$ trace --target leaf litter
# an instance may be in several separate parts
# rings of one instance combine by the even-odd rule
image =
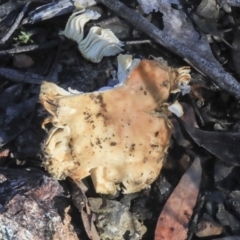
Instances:
[[[239,103],[227,93],[229,89],[220,84],[223,89],[219,89],[213,82],[219,79],[200,71],[195,72],[196,62],[190,63],[193,67],[191,89],[184,86],[185,95],[178,94],[170,97],[169,104],[174,111],[179,108],[172,104],[177,100],[183,107],[183,114],[180,118],[169,116],[173,125],[173,137],[160,175],[150,187],[138,193],[123,195],[117,191],[115,196],[100,195],[95,192],[93,184],[89,178],[84,179],[88,184],[88,189],[79,184],[70,194],[69,202],[74,203],[76,208],[72,204],[70,214],[77,222],[73,223],[79,239],[105,239],[112,234],[107,227],[112,218],[117,221],[120,212],[122,217],[118,227],[119,239],[153,239],[159,227],[155,228],[158,217],[170,213],[168,204],[177,191],[183,192],[187,190],[181,189],[181,182],[191,169],[190,163],[197,156],[201,156],[202,173],[201,188],[195,186],[195,194],[188,209],[188,218],[183,214],[184,208],[179,207],[179,216],[183,216],[184,222],[172,220],[167,227],[176,224],[182,231],[183,238],[194,239],[201,236],[217,239],[237,239],[239,235],[239,162],[238,158],[239,128]],[[52,75],[50,79],[66,90],[91,92],[107,86],[109,90],[119,81],[116,74],[117,62],[115,57],[105,57],[96,65],[84,60],[77,52],[77,46],[70,40],[59,38],[59,30],[63,30],[69,16],[74,8],[70,1],[63,1],[64,12],[58,11],[61,1],[53,3],[49,1],[32,1],[22,23],[17,23],[15,19],[23,9],[22,1],[17,1],[17,4],[0,4],[0,11],[5,18],[1,20],[1,39],[8,33],[8,28],[12,26],[14,31],[5,44],[1,44],[0,65],[0,73],[2,80],[0,85],[1,143],[1,158],[0,165],[5,167],[0,178],[2,183],[7,180],[7,170],[11,171],[15,168],[42,167],[41,148],[45,134],[40,128],[41,123],[48,115],[38,103],[39,86],[46,77]],[[237,79],[239,72],[237,62],[239,49],[237,8],[232,1],[205,1],[183,3],[176,0],[166,1],[139,1],[138,1],[150,21],[156,24],[164,34],[191,51],[196,53],[221,72],[223,68]],[[164,57],[171,67],[179,67],[187,64],[175,55],[178,51],[173,50],[174,54],[150,41],[147,36],[136,31],[130,22],[118,18],[117,25],[112,24],[117,15],[98,5],[91,9],[104,15],[99,21],[100,27],[112,30],[125,45],[124,49],[138,58],[143,59],[151,55]],[[34,63],[22,69],[16,69],[23,62],[14,65],[13,59],[17,59],[18,53],[26,51]],[[26,34],[31,33],[30,42],[13,41],[22,33]],[[27,181],[16,178],[9,178],[10,183],[19,183],[28,186]],[[10,197],[7,185],[3,192],[14,203],[23,199]],[[49,191],[41,191],[40,195],[36,193],[35,198],[46,199]],[[136,1],[124,2],[133,10],[139,7]],[[67,192],[69,188],[70,179],[60,182]],[[87,31],[99,23],[86,23]],[[85,2],[81,0],[82,5],[97,5],[94,1]],[[25,176],[26,171],[15,173],[19,176]],[[78,226],[87,230],[85,236]],[[203,202],[196,201],[198,193]],[[195,180],[189,181],[189,186],[194,185]],[[100,205],[99,210],[90,205]],[[62,18],[54,17],[62,14]],[[54,53],[49,55],[49,49]],[[4,223],[9,223],[6,217]],[[190,61],[186,56],[185,61]],[[35,187],[31,184],[30,189]],[[39,179],[43,179],[39,174]]]

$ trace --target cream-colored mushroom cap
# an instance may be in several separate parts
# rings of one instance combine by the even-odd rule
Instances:
[[[101,28],[99,27],[92,27],[84,40],[80,41],[78,47],[83,56],[87,59],[91,61],[96,63],[101,61],[104,56],[113,56],[117,54],[122,51],[123,51],[121,47],[123,46],[123,43],[116,38],[116,37],[110,30]]]
[[[89,9],[85,11],[85,9],[82,9],[78,11],[73,13],[68,20],[64,31],[63,31],[59,33],[79,43],[83,39],[84,35],[84,27],[87,22],[91,20],[95,20],[99,18],[100,16],[100,14],[95,11],[89,10]]]
[[[139,191],[150,185],[159,175],[168,147],[171,135],[171,131],[166,104],[170,92],[178,87],[179,80],[183,79],[183,75],[179,74],[179,69],[174,69],[152,60],[141,60],[122,85],[106,91],[78,94],[71,94],[52,83],[44,82],[41,87],[40,99],[42,104],[51,115],[45,122],[51,122],[53,126],[44,145],[45,161],[45,168],[54,176],[59,179],[63,179],[68,176],[78,181],[88,176],[92,178],[97,193],[114,194],[121,186],[123,193],[131,193]],[[190,80],[190,75],[184,70],[184,78]]]

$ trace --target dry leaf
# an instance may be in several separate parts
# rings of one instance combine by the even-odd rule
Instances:
[[[155,232],[155,240],[185,240],[187,236],[188,230],[188,225],[192,215],[194,206],[195,206],[199,191],[199,188],[201,180],[202,170],[200,160],[199,158],[196,158],[193,163],[186,172],[183,176],[173,192],[167,201],[160,215],[158,220],[157,225]]]

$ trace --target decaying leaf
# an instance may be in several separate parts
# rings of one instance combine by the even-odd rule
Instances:
[[[116,240],[129,239],[135,239],[137,240],[142,239],[143,234],[147,231],[146,227],[139,222],[135,216],[131,214],[128,207],[121,203],[117,201],[111,200],[106,200],[99,198],[89,198],[90,207],[92,211],[96,214],[96,225],[100,234],[101,240],[105,240],[112,239]]]
[[[173,122],[174,128],[173,135],[176,139],[179,145],[183,146],[185,147],[189,145],[188,140],[192,139],[196,144],[204,148],[212,154],[223,161],[229,163],[233,165],[240,166],[239,156],[240,154],[239,144],[240,142],[240,133],[231,131],[208,131],[199,129],[196,120],[195,115],[193,109],[189,105],[181,103],[181,104],[184,109],[184,113],[181,119],[173,119],[172,124]],[[181,124],[186,131],[182,131],[180,127]]]
[[[78,43],[78,48],[84,58],[96,63],[101,61],[104,56],[112,56],[117,54],[121,52],[122,50],[123,43],[115,36],[111,30],[101,28],[96,26],[91,28],[87,36],[83,40],[84,34],[84,27],[87,22],[92,19],[98,19],[100,16],[100,14],[94,11],[81,9],[80,11],[73,13],[70,17],[64,31],[60,33],[62,34]]]
[[[155,232],[155,240],[161,240],[165,239],[172,240],[185,240],[187,236],[188,228],[188,224],[191,218],[193,211],[197,198],[199,192],[199,188],[201,180],[202,170],[200,160],[196,158],[185,174],[184,174],[179,183],[167,201],[159,217],[157,225]]]
[[[76,181],[91,175],[97,193],[114,194],[120,187],[120,183],[124,185],[123,193],[137,192],[148,186],[156,179],[162,167],[162,163],[168,148],[171,133],[171,129],[168,118],[169,113],[166,102],[171,92],[178,90],[180,84],[190,82],[189,67],[175,69],[154,60],[142,60],[129,75],[122,84],[112,89],[98,92],[77,94],[68,92],[52,83],[44,82],[41,87],[40,100],[44,107],[52,116],[44,121],[43,125],[50,122],[53,126],[44,145],[44,150],[46,158],[45,167],[50,173],[59,179],[69,176]]]
[[[240,140],[240,133],[238,132],[209,131],[205,131],[192,127],[185,123],[183,123],[185,129],[192,139],[200,146],[204,148],[211,153],[223,161],[224,161],[231,164],[239,166],[240,164],[239,158],[240,150],[238,146],[239,146]]]

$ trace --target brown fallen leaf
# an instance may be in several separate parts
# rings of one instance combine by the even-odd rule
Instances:
[[[167,201],[159,217],[155,231],[155,240],[161,240],[165,239],[170,240],[185,240],[187,236],[188,230],[188,224],[191,218],[193,211],[197,198],[199,192],[199,188],[201,181],[202,170],[200,160],[199,158],[196,158],[192,164],[183,176],[173,192]]]
[[[90,240],[100,240],[100,236],[99,236],[95,226],[94,223],[94,217],[92,213],[88,204],[88,200],[85,194],[87,192],[88,188],[82,181],[77,182],[73,181],[75,182],[72,182],[72,197],[74,205],[78,208],[81,213],[81,216],[84,228]]]

